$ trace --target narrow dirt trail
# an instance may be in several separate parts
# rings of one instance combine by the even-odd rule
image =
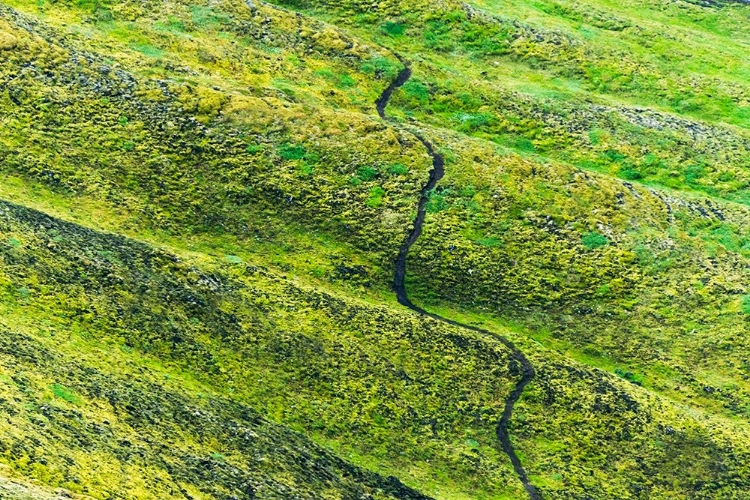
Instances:
[[[542,496],[530,482],[526,472],[511,443],[507,428],[515,405],[525,388],[535,377],[534,368],[526,356],[508,339],[481,328],[461,323],[427,311],[416,305],[409,299],[405,285],[407,260],[410,249],[421,235],[426,215],[426,207],[430,193],[445,174],[445,159],[426,138],[412,131],[419,141],[424,145],[432,159],[433,166],[428,181],[422,188],[416,217],[413,224],[413,228],[400,249],[395,265],[393,288],[399,303],[420,314],[454,326],[464,328],[501,341],[512,353],[512,357],[521,369],[521,378],[506,399],[503,413],[496,427],[496,433],[502,449],[508,456],[516,473],[532,500],[542,500]],[[377,111],[381,118],[388,120],[385,110],[393,93],[410,79],[412,74],[409,62],[397,56],[404,66],[396,78],[383,92],[376,102]]]

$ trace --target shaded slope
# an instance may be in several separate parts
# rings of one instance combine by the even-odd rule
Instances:
[[[490,491],[512,480],[512,470],[503,466],[493,442],[494,423],[502,413],[502,395],[510,390],[513,366],[504,346],[382,307],[375,307],[305,287],[251,265],[205,263],[207,270],[182,262],[174,256],[118,236],[97,233],[4,203],[1,217],[4,244],[0,266],[3,320],[10,331],[27,331],[46,340],[50,348],[80,356],[91,352],[97,371],[119,377],[125,366],[160,372],[171,379],[184,370],[198,380],[187,383],[190,398],[202,393],[251,408],[308,434],[348,455],[392,474],[409,472],[410,484],[438,484],[443,488]],[[88,391],[74,376],[56,382],[78,393]],[[67,446],[47,449],[44,460],[57,463]],[[158,430],[168,425],[162,417],[148,421]],[[214,451],[221,454],[223,438],[216,437]],[[166,433],[156,441],[167,444],[175,438]],[[458,368],[451,361],[462,358],[468,361]],[[444,476],[463,480],[459,488]],[[230,414],[215,416],[219,423]],[[16,456],[9,465],[20,467]],[[232,453],[253,453],[251,448]]]
[[[74,475],[92,491],[103,491],[101,485],[81,471],[91,470],[77,438],[106,419],[127,434],[131,424],[145,432],[160,452],[181,483],[218,494],[246,473],[244,453],[255,454],[252,442],[241,446],[224,427],[226,421],[249,426],[242,415],[256,414],[303,432],[349,457],[437,497],[452,494],[477,498],[518,497],[524,494],[497,441],[497,425],[506,409],[505,401],[523,376],[522,368],[502,340],[391,307],[370,304],[304,285],[247,264],[219,264],[205,257],[192,262],[117,236],[98,233],[16,206],[3,204],[0,276],[7,367],[24,366],[25,378],[5,379],[9,393],[34,404],[16,414],[14,427],[37,437],[35,423],[48,405],[62,433],[43,448],[33,450],[34,462],[27,462],[24,454],[0,455],[0,459],[19,473],[57,487]],[[527,386],[507,424],[531,480],[545,498],[577,498],[586,493],[597,498],[681,498],[728,498],[747,490],[748,434],[740,425],[676,405],[612,375],[590,369],[522,340],[515,333],[496,327],[522,345],[535,364],[535,383]],[[98,461],[109,464],[114,488],[134,489],[120,480],[120,447],[102,442]],[[164,466],[150,459],[126,476],[162,484]],[[276,454],[287,430],[271,426],[267,443]],[[0,433],[10,450],[24,445],[26,438],[11,431]],[[218,484],[198,473],[217,460],[211,470],[230,472]],[[109,401],[107,393],[89,385],[83,373],[121,399]],[[50,476],[33,463],[42,462],[65,474]],[[51,367],[33,352],[54,352]],[[184,405],[205,414],[208,421],[179,409]],[[300,491],[314,487],[306,480],[296,483]],[[190,433],[208,424],[208,434]],[[677,479],[673,470],[686,470]],[[148,399],[152,393],[165,399]]]
[[[425,499],[430,498],[404,486],[395,478],[384,478],[353,466],[312,443],[301,435],[272,424],[251,409],[224,398],[192,394],[159,380],[159,373],[130,365],[123,374],[91,367],[91,360],[58,354],[26,335],[5,331],[0,334],[0,354],[6,398],[3,409],[15,431],[3,435],[1,447],[10,456],[15,472],[76,493],[107,494],[111,497],[170,498],[315,498],[336,493],[343,498],[386,498]],[[45,382],[49,383],[55,397],[49,398]]]

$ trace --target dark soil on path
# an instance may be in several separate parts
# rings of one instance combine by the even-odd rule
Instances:
[[[445,170],[445,158],[437,152],[431,142],[419,134],[414,133],[418,140],[424,145],[432,159],[433,166],[428,181],[422,188],[416,217],[413,223],[413,228],[402,245],[395,263],[393,288],[399,303],[420,314],[454,326],[465,328],[501,341],[512,353],[513,358],[521,368],[521,378],[506,399],[503,413],[496,427],[496,433],[502,449],[508,456],[516,473],[532,500],[542,500],[542,496],[530,482],[526,472],[511,443],[507,428],[515,405],[526,387],[535,377],[534,368],[526,356],[508,339],[481,328],[465,324],[431,313],[416,305],[409,299],[405,285],[407,260],[410,249],[421,235],[426,215],[426,207],[430,193],[444,176]],[[404,67],[376,101],[376,108],[381,118],[388,119],[385,110],[393,93],[410,79],[412,72],[408,62],[399,57]]]

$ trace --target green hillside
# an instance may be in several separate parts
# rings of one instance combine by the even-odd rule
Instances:
[[[750,497],[750,3],[718,0],[532,0],[412,1],[308,0],[4,0],[0,5],[0,388],[0,498],[29,499],[727,499]]]

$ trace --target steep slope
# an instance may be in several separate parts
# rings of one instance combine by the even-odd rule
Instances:
[[[460,495],[487,498],[518,495],[514,474],[498,446],[495,433],[507,396],[522,373],[503,341],[388,308],[346,299],[307,287],[246,264],[220,264],[201,258],[203,268],[114,235],[98,234],[13,205],[3,204],[3,304],[5,385],[12,432],[3,432],[4,461],[14,470],[49,485],[96,496],[138,491],[137,498],[179,494],[179,487],[216,497],[243,495],[241,485],[248,483],[261,496],[286,495],[284,488],[315,497],[328,490],[350,491],[356,484],[373,493],[395,484],[360,472],[300,441],[300,436],[267,424],[251,407],[386,473],[396,470],[408,484],[430,488],[437,497]],[[663,401],[614,376],[586,369],[537,346],[532,357],[538,374],[510,424],[531,475],[547,497],[575,497],[579,488],[603,495],[676,495],[702,491],[714,497],[748,488],[742,479],[748,451],[743,429],[726,420],[689,416],[692,411]],[[695,474],[676,482],[667,472],[687,459],[695,466]],[[143,457],[134,465],[125,450],[125,440]],[[582,479],[581,471],[596,471],[598,488]],[[577,453],[552,453],[562,442]],[[409,490],[395,489],[389,494],[408,499]],[[314,478],[321,463],[328,463],[319,483]],[[295,459],[303,448],[314,458]],[[277,484],[281,469],[290,480]],[[24,444],[44,438],[43,447]],[[242,441],[244,427],[254,439]],[[90,460],[106,465],[93,470]],[[121,482],[127,476],[140,483]]]
[[[210,457],[211,453],[238,459],[264,450],[259,443],[233,444],[227,432],[211,435],[209,425],[224,426],[235,418],[230,401],[250,402],[272,417],[358,456],[387,461],[379,467],[395,471],[397,463],[416,468],[412,474],[431,480],[430,469],[458,478],[465,470],[474,470],[478,483],[513,482],[494,448],[494,427],[514,368],[502,343],[483,341],[436,324],[425,325],[416,317],[331,296],[245,264],[211,264],[206,272],[172,256],[116,236],[100,235],[15,206],[3,204],[3,233],[8,242],[3,248],[3,311],[9,376],[17,365],[29,365],[24,371],[40,378],[30,396],[90,410],[80,418],[138,423],[137,431],[155,433],[154,444],[167,445],[177,439]],[[85,460],[74,443],[82,429],[63,426],[69,435],[58,445],[37,449],[34,458],[11,452],[9,465],[33,474],[39,461],[59,464],[58,453],[76,462]],[[181,391],[156,398],[169,388],[145,386],[140,404],[112,399],[120,380],[125,389],[136,382],[172,380]],[[186,410],[177,412],[178,401],[189,396],[196,409],[206,419]],[[103,372],[113,379],[111,392],[98,377]],[[10,387],[27,387],[31,382],[9,378]],[[18,414],[19,424],[44,409]],[[114,442],[110,461],[123,460]],[[462,355],[468,361],[461,367],[452,363]],[[474,450],[482,454],[476,462],[468,461]],[[268,443],[285,441],[279,435],[271,435]],[[11,434],[6,450],[17,448]],[[33,342],[20,332],[46,340]],[[40,473],[36,479],[59,480]],[[195,472],[181,474],[195,482]],[[62,359],[48,359],[57,351]],[[157,474],[147,469],[137,475]]]
[[[264,98],[218,91],[195,82],[153,78],[141,80],[139,76],[107,62],[103,56],[78,50],[69,38],[39,27],[37,22],[6,9],[6,34],[16,40],[5,65],[4,129],[2,149],[3,171],[42,180],[62,191],[89,194],[133,215],[133,223],[181,233],[200,232],[227,233],[246,238],[265,238],[271,232],[279,203],[283,205],[288,219],[304,219],[372,251],[387,263],[401,240],[416,186],[429,159],[417,149],[418,142],[368,117],[273,97]]]
[[[391,115],[401,105],[404,119],[433,125],[420,131],[446,159],[446,175],[429,198],[424,236],[417,244],[411,260],[414,288],[422,297],[485,310],[528,325],[552,345],[579,350],[579,359],[594,356],[593,362],[619,370],[681,400],[699,399],[704,405],[748,417],[745,323],[746,207],[725,200],[744,200],[750,147],[744,117],[748,110],[746,60],[741,58],[748,37],[736,27],[747,24],[746,6],[726,3],[718,11],[686,5],[632,6],[619,26],[603,23],[600,10],[575,14],[576,6],[533,5],[546,22],[514,20],[487,1],[481,10],[459,3],[419,4],[407,12],[392,3],[374,9],[360,3],[292,2],[298,8],[346,26],[415,60],[412,79],[393,97]],[[690,92],[705,91],[712,98],[692,107],[669,106],[681,116],[664,112],[674,93],[684,92],[686,74],[691,75]],[[690,45],[704,38],[713,42],[694,53],[700,65],[676,52],[652,57],[681,40]],[[591,76],[616,67],[618,72],[634,72],[619,85],[605,85]],[[666,34],[655,29],[679,12],[686,24]],[[627,41],[616,51],[603,38],[604,30]],[[644,190],[633,182],[665,185],[681,191]],[[638,39],[653,50],[622,49]],[[648,22],[643,15],[656,9],[663,13]],[[594,172],[618,174],[622,182]],[[711,58],[727,62],[718,70]],[[467,133],[485,140],[467,140]],[[529,7],[519,6],[519,18]],[[706,90],[720,84],[722,91]]]
[[[442,154],[436,152],[433,145],[418,134],[417,137],[427,150],[434,162],[428,181],[422,188],[416,216],[412,229],[402,246],[395,263],[393,289],[399,303],[420,314],[454,326],[470,330],[483,335],[499,338],[512,353],[514,359],[521,368],[521,377],[506,399],[503,412],[496,428],[496,433],[502,449],[508,456],[519,479],[530,496],[534,500],[542,499],[539,492],[530,482],[527,473],[510,441],[508,427],[515,406],[527,385],[533,381],[535,375],[534,368],[524,354],[508,339],[494,334],[488,330],[445,318],[415,305],[408,296],[405,284],[407,259],[411,249],[421,235],[425,221],[427,205],[430,195],[445,174],[445,159]],[[406,65],[390,86],[386,88],[376,103],[376,107],[380,116],[385,119],[387,118],[385,111],[394,91],[407,84],[412,74],[409,62],[399,58]]]
[[[62,489],[65,496],[82,492],[87,497],[188,498],[319,498],[327,496],[342,498],[430,498],[404,486],[394,478],[385,478],[356,468],[318,447],[302,436],[272,424],[247,407],[218,397],[190,394],[156,379],[157,373],[131,367],[131,373],[121,367],[119,377],[110,368],[105,372],[73,355],[59,355],[32,338],[15,332],[4,331],[1,335],[3,344],[0,348],[3,357],[4,413],[8,416],[2,444],[5,459],[16,474],[32,478],[45,485]],[[33,490],[25,493],[27,497],[40,498]],[[3,497],[15,498],[11,488]]]
[[[349,491],[357,485],[374,494],[395,483],[357,472],[302,441],[300,436],[267,424],[255,411],[308,434],[350,457],[441,497],[512,498],[520,494],[512,469],[498,446],[495,433],[507,396],[522,373],[503,341],[383,306],[372,306],[307,287],[246,264],[213,262],[205,257],[194,264],[117,236],[96,233],[13,205],[3,204],[3,277],[4,369],[10,429],[3,433],[4,461],[18,474],[96,497],[133,491],[136,498],[178,494],[181,486],[196,495],[244,495],[241,484],[249,484],[264,497],[289,494],[318,496],[329,490]],[[744,491],[749,449],[743,427],[666,402],[613,375],[589,370],[501,329],[504,335],[522,342],[538,372],[509,424],[515,443],[534,482],[546,498],[572,498],[587,490],[595,496],[682,496],[690,493],[716,498]],[[669,471],[685,468],[688,460],[693,470],[676,481]],[[321,462],[329,464],[319,483],[314,480]],[[133,464],[129,450],[135,446],[143,458]],[[242,428],[249,428],[253,439],[242,441]],[[302,448],[316,458],[296,459]],[[391,495],[410,495],[397,488]],[[277,483],[281,470],[287,480]],[[91,460],[103,465],[93,470]]]
[[[68,494],[99,498],[742,498],[750,494],[750,394],[746,327],[750,306],[747,277],[748,65],[748,5],[737,3],[567,1],[509,2],[294,1],[273,3],[235,1],[101,2],[33,2],[13,0],[0,7],[0,195],[16,203],[0,202],[0,345],[5,414],[0,437],[1,488],[26,496]]]

